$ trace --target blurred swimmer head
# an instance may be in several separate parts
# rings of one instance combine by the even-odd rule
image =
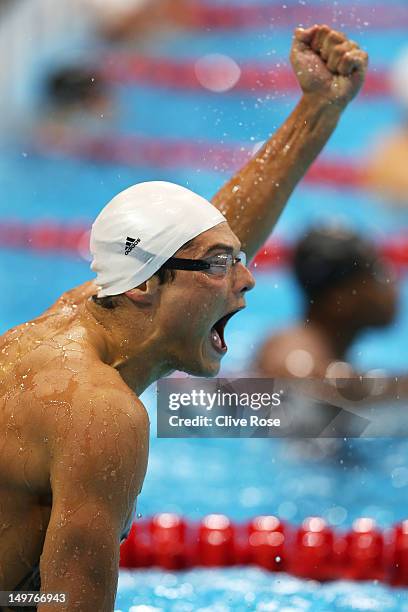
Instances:
[[[46,91],[47,97],[52,109],[60,110],[66,112],[80,111],[90,113],[97,113],[110,111],[111,103],[111,96],[110,89],[96,69],[92,67],[73,65],[67,65],[59,68],[49,75],[46,82]]]
[[[395,318],[397,306],[397,289],[394,273],[390,266],[381,258],[374,245],[363,239],[355,233],[347,229],[322,227],[311,230],[295,247],[293,259],[293,269],[298,282],[310,306],[324,309],[326,316],[331,316],[337,321],[349,322],[358,327],[385,326],[391,323]]]
[[[93,225],[91,235],[92,269],[97,273],[96,282],[100,289],[93,301],[108,310],[123,314],[122,321],[131,331],[133,320],[139,325],[141,316],[145,317],[144,332],[151,340],[160,344],[160,352],[170,369],[180,370],[196,375],[210,376],[218,373],[221,359],[227,350],[224,335],[225,326],[232,315],[245,306],[245,293],[254,286],[253,277],[246,267],[240,243],[223,216],[211,203],[185,188],[171,183],[155,181],[136,185],[116,196],[100,213]]]

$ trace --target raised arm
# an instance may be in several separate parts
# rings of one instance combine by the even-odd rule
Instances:
[[[51,516],[46,535],[40,566],[42,593],[66,593],[69,601],[65,604],[40,605],[38,611],[43,612],[71,612],[75,610],[82,612],[113,612],[117,587],[120,537],[142,485],[146,469],[148,444],[148,418],[141,404],[128,393],[114,391],[110,388],[97,390],[82,389],[75,403],[69,407],[71,415],[56,434],[50,472],[53,500]]]
[[[367,55],[355,42],[348,40],[344,34],[335,31],[324,25],[317,25],[306,30],[298,28],[295,33],[291,54],[291,62],[303,92],[302,98],[285,123],[250,162],[227,183],[214,197],[213,202],[225,215],[232,229],[240,239],[249,257],[253,257],[268,237],[295,187],[320,152],[334,130],[342,112],[359,90],[364,80],[368,59]]]

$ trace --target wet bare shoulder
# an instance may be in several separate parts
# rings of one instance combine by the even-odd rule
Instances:
[[[33,378],[33,391],[43,414],[47,414],[50,424],[58,429],[60,425],[64,428],[74,419],[84,425],[86,430],[88,417],[97,418],[102,425],[106,435],[113,435],[115,418],[122,422],[143,424],[147,417],[145,409],[141,401],[125,384],[116,370],[110,366],[94,359],[93,355],[80,350],[73,343],[64,347],[64,352],[48,362],[47,366],[38,371]]]
[[[48,424],[52,426],[50,434],[50,449],[51,465],[56,457],[62,457],[65,462],[70,456],[77,466],[77,477],[83,471],[84,478],[89,478],[97,469],[104,470],[111,466],[110,477],[115,475],[111,473],[121,468],[125,471],[121,478],[131,479],[135,478],[137,482],[135,494],[139,492],[146,471],[149,433],[149,421],[147,412],[141,401],[124,385],[116,371],[110,372],[111,368],[94,367],[90,369],[87,377],[83,377],[72,387],[71,391],[59,405],[55,393],[53,400],[55,408],[52,419]],[[101,479],[101,487],[109,483],[104,482],[113,478]],[[116,474],[115,482],[120,478]]]
[[[4,369],[9,364],[13,364],[23,356],[28,355],[31,350],[37,350],[37,356],[41,345],[43,353],[48,348],[58,348],[57,342],[61,346],[66,344],[65,339],[69,340],[70,327],[74,327],[82,304],[96,293],[97,289],[93,282],[88,282],[65,293],[49,308],[36,318],[6,331],[0,338],[0,364],[4,364]],[[63,333],[67,334],[64,340]]]
[[[330,357],[326,346],[319,334],[302,326],[297,326],[271,336],[261,347],[257,357],[256,364],[259,371],[266,376],[301,376],[324,376]]]
[[[8,421],[11,411],[21,424],[28,438],[43,445],[42,441],[47,440],[46,449],[48,455],[53,444],[60,444],[72,427],[87,434],[97,431],[99,435],[106,439],[121,435],[126,437],[127,433],[137,430],[145,430],[148,426],[147,414],[140,400],[125,384],[116,370],[101,361],[95,353],[81,342],[81,331],[74,328],[67,333],[56,335],[33,345],[30,350],[15,364],[3,391],[10,397],[15,395],[15,400],[6,402],[3,409],[3,418]]]

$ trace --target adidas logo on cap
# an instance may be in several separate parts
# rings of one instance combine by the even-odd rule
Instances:
[[[129,255],[132,250],[140,243],[140,238],[136,239],[129,237],[126,238],[125,255]]]

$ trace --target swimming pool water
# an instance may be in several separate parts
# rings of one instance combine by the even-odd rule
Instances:
[[[272,574],[253,568],[244,570],[238,568],[226,570],[197,570],[175,574],[156,571],[122,572],[119,582],[119,592],[114,612],[228,612],[232,610],[238,612],[323,612],[346,611],[389,612],[408,612],[408,595],[406,590],[400,589],[389,590],[380,585],[366,583],[358,585],[345,581],[339,581],[322,585],[316,582],[300,580],[285,574]]]
[[[152,422],[150,465],[137,511],[144,517],[160,511],[178,512],[194,520],[208,513],[221,512],[240,522],[258,514],[275,514],[296,525],[309,515],[319,514],[338,529],[349,527],[355,518],[365,515],[375,518],[383,529],[405,518],[408,486],[408,441],[403,439],[351,440],[323,450],[310,442],[298,444],[281,440],[158,440],[155,436],[155,387],[143,394]],[[370,583],[337,582],[324,585],[279,574],[270,574],[254,568],[234,568],[226,570],[197,570],[175,574],[154,570],[120,573],[116,610],[121,612],[258,610],[275,612],[351,610],[408,611],[408,591]],[[0,220],[35,222],[51,219],[66,223],[88,223],[117,191],[141,180],[172,180],[186,185],[210,198],[229,175],[214,170],[185,167],[160,168],[146,165],[133,168],[37,153],[21,142],[0,152]],[[265,139],[294,107],[294,96],[267,96],[231,92],[225,95],[202,92],[173,91],[140,85],[115,88],[118,111],[104,126],[106,133],[137,133],[150,137],[231,144],[254,143]],[[39,314],[65,290],[90,278],[88,264],[78,256],[58,256],[23,250],[1,250],[0,284],[3,298],[0,302],[0,332]],[[278,224],[275,235],[290,242],[314,223],[337,219],[380,241],[407,229],[408,209],[397,211],[361,191],[304,185],[297,189]],[[299,292],[286,269],[277,269],[269,274],[257,274],[257,287],[248,298],[248,309],[230,323],[227,334],[230,349],[222,371],[236,374],[250,367],[251,358],[266,333],[291,324],[300,315]],[[249,32],[208,32],[182,35],[146,45],[146,53],[179,59],[211,52],[226,53],[237,60],[287,62],[291,31],[281,28],[276,31],[268,29]],[[392,100],[359,98],[348,110],[324,154],[363,162],[375,137],[397,124],[401,115]],[[401,277],[401,309],[398,320],[390,329],[364,334],[353,347],[352,359],[361,369],[384,368],[392,372],[405,370],[408,339],[408,277]],[[370,51],[372,67],[386,68],[406,41],[406,32],[396,29],[383,36],[380,31],[361,26],[351,33]],[[333,3],[333,15],[339,8]]]

